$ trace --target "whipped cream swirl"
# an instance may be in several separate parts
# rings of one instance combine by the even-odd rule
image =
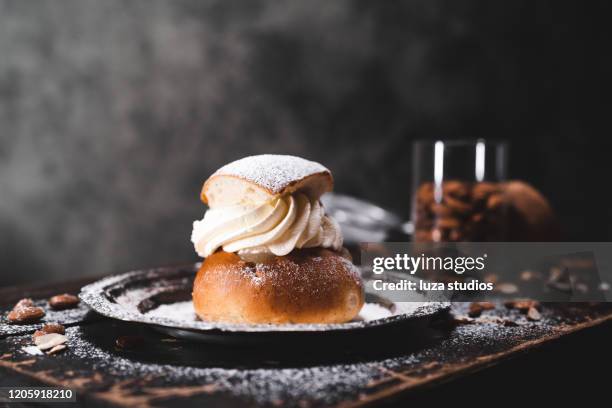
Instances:
[[[312,199],[301,193],[293,194],[274,198],[265,202],[249,204],[241,204],[228,207],[209,209],[202,220],[194,222],[191,239],[198,254],[203,257],[209,256],[220,248],[227,252],[235,252],[241,255],[272,254],[283,257],[295,248],[326,247],[338,250],[342,247],[343,239],[339,225],[324,213],[324,209],[318,199]]]

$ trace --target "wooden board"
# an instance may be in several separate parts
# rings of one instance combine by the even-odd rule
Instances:
[[[398,331],[394,335],[361,344],[346,344],[342,348],[329,350],[309,349],[307,345],[288,345],[271,349],[239,348],[181,341],[159,334],[150,328],[83,314],[81,319],[75,319],[75,311],[66,311],[64,316],[56,315],[53,319],[62,322],[64,318],[71,322],[67,332],[70,348],[55,356],[32,356],[23,351],[23,347],[32,344],[31,333],[37,326],[30,326],[8,332],[5,324],[0,326],[0,385],[43,384],[75,388],[80,401],[92,406],[157,406],[171,404],[183,406],[267,406],[276,405],[301,406],[362,406],[407,397],[427,387],[440,387],[442,383],[453,378],[470,376],[475,372],[564,337],[602,324],[612,319],[612,308],[605,304],[597,305],[576,304],[545,306],[540,321],[529,321],[523,314],[500,305],[494,310],[485,311],[480,318],[458,324],[454,316],[466,316],[467,304],[455,304],[451,315],[439,320],[425,333],[419,333],[425,340],[416,346],[406,347],[406,338],[415,334]],[[42,298],[59,292],[55,284],[53,288],[39,288],[34,292]],[[4,290],[5,298],[13,302],[22,288]],[[118,347],[116,340],[121,337],[131,340],[132,346]],[[61,292],[74,290],[74,285],[66,284]],[[5,304],[2,313],[3,319],[9,307]]]

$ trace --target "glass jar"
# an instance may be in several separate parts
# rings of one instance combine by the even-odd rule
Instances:
[[[506,179],[507,145],[502,142],[490,142],[480,139],[472,141],[420,141],[414,143],[413,156],[413,179],[412,220],[414,228],[413,240],[417,242],[455,242],[464,241],[479,242],[504,240],[506,225],[506,213],[502,191],[502,184]]]

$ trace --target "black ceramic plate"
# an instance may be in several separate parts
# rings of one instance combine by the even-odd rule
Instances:
[[[105,278],[82,288],[79,297],[95,311],[105,316],[120,320],[147,324],[172,336],[195,340],[230,342],[266,342],[288,337],[339,334],[361,332],[394,325],[410,323],[422,323],[447,310],[451,305],[445,302],[403,303],[395,303],[366,290],[366,303],[358,318],[350,322],[339,324],[234,324],[202,321],[197,318],[191,305],[191,293],[193,280],[200,263],[179,267],[164,267],[130,272]]]

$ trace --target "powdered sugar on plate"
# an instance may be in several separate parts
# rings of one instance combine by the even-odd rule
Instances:
[[[170,304],[163,304],[145,314],[154,317],[160,317],[178,321],[184,321],[189,322],[194,321],[198,318],[195,313],[192,301],[186,301],[182,302],[178,302]]]
[[[365,321],[369,321],[378,319],[392,316],[394,314],[390,310],[378,304],[374,303],[365,303],[360,312],[359,313],[359,318]]]
[[[391,315],[383,317],[380,313],[365,316],[373,320],[357,320],[345,323],[325,324],[239,324],[196,320],[191,304],[190,296],[196,271],[199,264],[174,267],[163,267],[131,272],[106,278],[83,287],[80,294],[81,300],[99,314],[119,320],[149,324],[171,330],[178,329],[182,332],[189,331],[202,334],[240,333],[244,334],[249,333],[322,333],[359,330],[385,326],[390,324],[428,318],[449,308],[450,304],[442,302],[412,302],[407,309],[399,303],[394,303],[370,291],[366,283],[366,302],[376,303],[392,311]],[[373,311],[366,309],[368,313]]]
[[[163,304],[152,310],[146,313],[147,316],[156,317],[185,322],[191,322],[197,320],[192,301],[185,301],[168,304]],[[363,321],[370,321],[393,316],[394,314],[391,310],[377,303],[365,303],[360,312],[356,320]]]

